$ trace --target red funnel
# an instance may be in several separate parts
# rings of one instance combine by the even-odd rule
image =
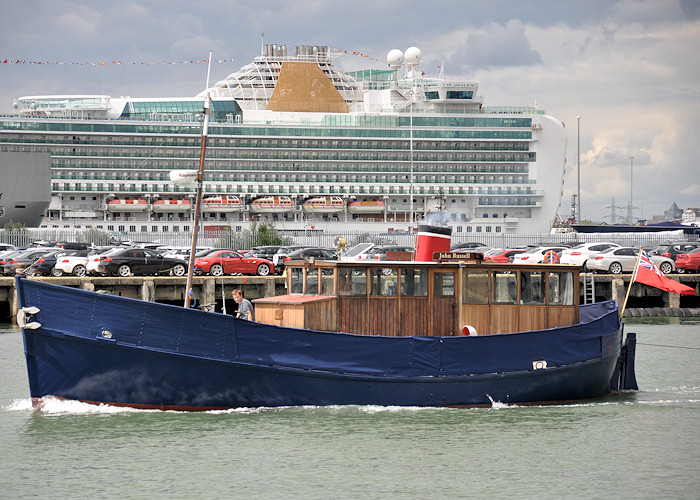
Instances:
[[[416,249],[415,261],[425,262],[433,260],[433,252],[449,252],[450,250],[452,228],[428,225],[418,225],[418,231]]]

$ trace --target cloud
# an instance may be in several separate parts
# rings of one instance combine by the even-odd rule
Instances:
[[[490,23],[478,32],[472,32],[468,34],[462,48],[451,58],[450,63],[460,69],[467,71],[477,68],[483,68],[513,66],[530,66],[543,63],[539,53],[533,49],[525,33],[525,26],[520,20],[510,20],[503,25]]]

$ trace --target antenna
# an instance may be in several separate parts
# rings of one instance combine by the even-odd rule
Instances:
[[[208,68],[207,75],[205,91],[209,89],[210,72],[211,68],[212,55],[212,52],[210,51],[209,55],[208,64]]]

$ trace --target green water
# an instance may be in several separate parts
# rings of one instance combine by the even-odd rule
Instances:
[[[94,406],[71,402],[54,402],[41,414],[30,409],[20,331],[0,324],[0,498],[405,498],[573,498],[696,499],[700,486],[700,320],[647,318],[628,321],[627,330],[638,332],[637,376],[641,391],[611,396],[593,403],[535,407],[499,406],[487,409],[431,409],[380,407],[310,407],[242,410],[207,413],[187,413],[129,410]]]

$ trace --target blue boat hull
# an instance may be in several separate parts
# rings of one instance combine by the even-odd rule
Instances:
[[[21,279],[17,283],[21,307],[34,306],[41,310],[32,319],[42,324],[38,329],[23,329],[31,395],[34,399],[51,396],[84,401],[147,408],[201,410],[217,408],[307,405],[480,406],[495,402],[524,404],[585,400],[609,394],[610,383],[620,351],[621,335],[615,304],[601,304],[588,322],[570,327],[533,332],[475,337],[418,337],[388,338],[290,329],[245,322],[228,316],[98,294]],[[534,370],[532,361],[544,360],[548,367]]]

